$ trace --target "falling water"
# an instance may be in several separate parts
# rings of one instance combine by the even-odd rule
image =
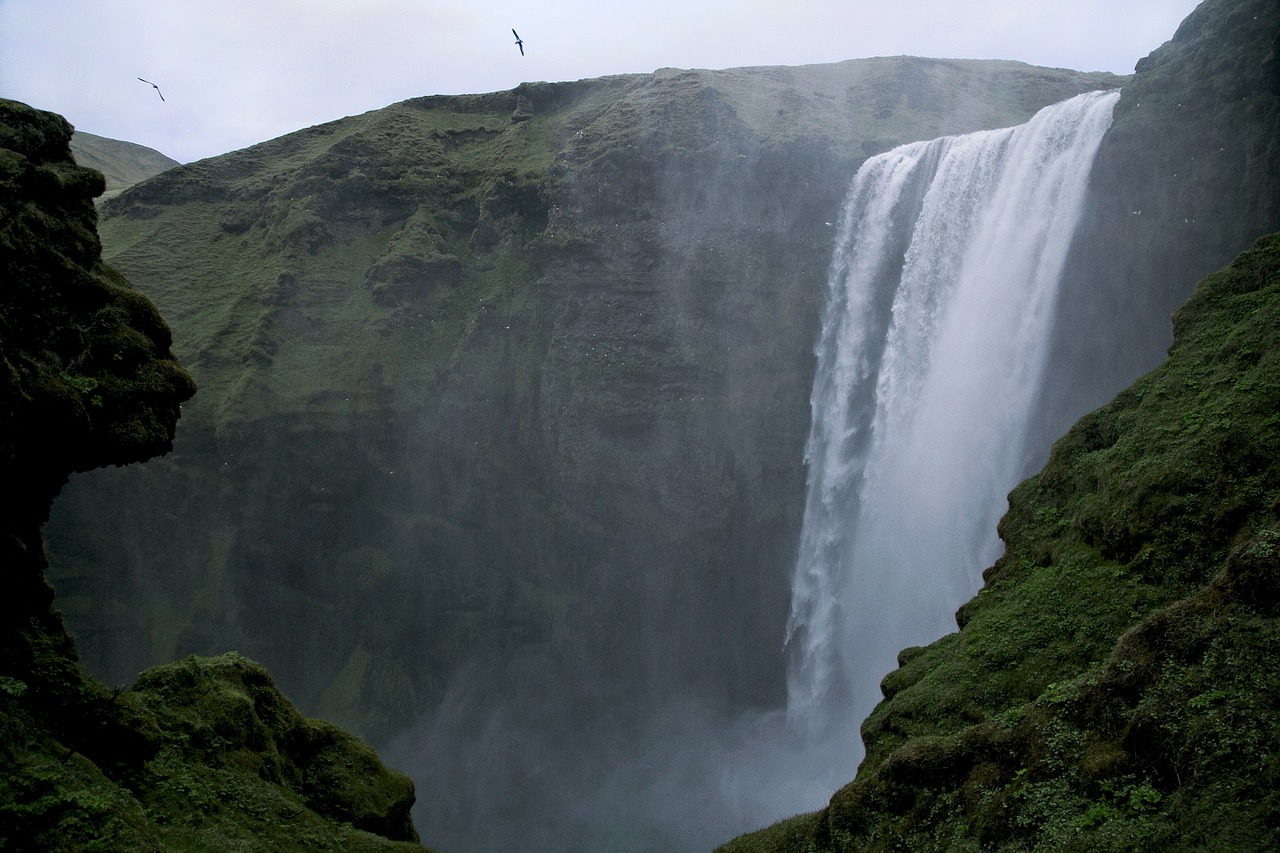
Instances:
[[[790,720],[815,732],[865,718],[879,698],[878,680],[893,667],[898,649],[931,641],[954,628],[953,613],[980,586],[982,570],[1000,554],[995,528],[1008,492],[1027,471],[1025,425],[1042,376],[1058,282],[1080,211],[1091,165],[1119,93],[1097,91],[1048,107],[1022,126],[906,145],[868,160],[855,177],[847,199],[831,270],[812,397],[808,495],[788,629]]]

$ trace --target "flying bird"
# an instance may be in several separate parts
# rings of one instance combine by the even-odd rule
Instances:
[[[156,90],[162,101],[165,100],[162,94],[158,85],[138,76],[139,80],[152,86]]]
[[[515,42],[519,48],[522,56],[524,55],[523,42],[516,31],[512,28],[513,35],[514,35],[516,40]]]

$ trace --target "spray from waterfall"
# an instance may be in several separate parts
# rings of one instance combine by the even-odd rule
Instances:
[[[1119,93],[1095,91],[1044,109],[1023,126],[906,145],[868,160],[854,178],[842,216],[819,343],[808,448],[809,485],[788,628],[788,718],[814,734],[834,725],[846,732],[879,701],[878,682],[893,666],[899,649],[932,641],[954,627],[953,613],[981,584],[981,571],[1000,554],[996,528],[1008,492],[1027,472],[1027,418],[1041,380],[1060,275],[1079,216],[1090,169]]]

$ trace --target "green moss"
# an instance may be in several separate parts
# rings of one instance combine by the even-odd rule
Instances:
[[[34,743],[9,729],[5,758],[10,764],[0,780],[0,843],[5,849],[96,850],[146,849],[159,843],[159,836],[142,807],[126,790],[108,780],[90,760],[76,753],[58,753],[56,745]],[[11,725],[20,718],[11,707],[0,709],[0,720]],[[23,735],[29,731],[26,725],[20,725]]]
[[[369,747],[331,724],[303,719],[273,685],[265,669],[235,653],[211,659],[190,658],[143,672],[135,686],[136,701],[154,715],[166,735],[158,760],[173,771],[157,797],[176,787],[205,791],[230,826],[242,824],[246,813],[260,817],[245,830],[249,837],[269,837],[264,828],[284,810],[299,811],[302,806],[329,819],[392,838],[417,840],[408,813],[413,801],[413,785],[404,775],[385,769]],[[216,771],[213,784],[196,787],[196,777],[208,768]]]
[[[46,721],[37,716],[38,696],[24,703],[25,690],[6,691],[0,698],[0,726],[5,733],[5,769],[0,775],[0,835],[7,849],[102,850],[165,848],[180,850],[271,849],[420,850],[409,816],[414,787],[407,777],[386,769],[369,747],[331,724],[302,718],[259,666],[235,653],[209,659],[191,658],[144,672],[132,691],[115,693],[109,700],[113,715],[154,744],[145,763],[108,763],[93,731],[83,733],[86,745],[71,748],[50,736]],[[89,757],[78,750],[91,746],[98,757]],[[99,725],[112,720],[99,709]]]

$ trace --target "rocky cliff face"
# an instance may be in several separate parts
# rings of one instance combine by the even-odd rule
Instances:
[[[587,790],[622,749],[637,753],[652,709],[689,697],[713,707],[775,706],[783,697],[781,642],[800,518],[813,342],[835,221],[847,180],[865,155],[908,140],[1021,122],[1042,106],[1084,90],[1115,87],[1119,78],[995,63],[895,58],[791,69],[659,73],[562,84],[533,84],[495,95],[417,99],[164,173],[103,206],[108,255],[161,306],[203,391],[184,411],[182,445],[158,466],[104,474],[62,496],[50,529],[62,605],[84,637],[90,667],[120,681],[156,660],[234,648],[263,661],[304,708],[353,727],[382,744],[413,726],[449,752],[423,759],[423,777],[437,777],[418,822],[483,832],[503,815],[536,814],[552,850],[571,847],[544,816],[576,795],[524,777],[554,765]],[[475,763],[494,729],[538,757]],[[450,810],[455,796],[474,796],[493,810],[459,820]]]
[[[53,499],[70,472],[143,460],[169,450],[180,403],[193,394],[192,380],[171,356],[169,330],[149,302],[126,286],[117,273],[101,264],[92,198],[103,190],[101,175],[75,165],[66,146],[71,130],[61,119],[8,101],[0,102],[0,189],[3,193],[3,242],[0,247],[6,280],[0,322],[0,344],[4,368],[0,456],[7,485],[15,499],[6,514],[6,580],[11,594],[3,596],[6,665],[17,678],[34,671],[39,646],[49,644],[73,662],[70,642],[50,605],[52,594],[42,575],[45,566],[40,531]],[[35,640],[25,632],[32,625],[40,627]]]
[[[103,211],[110,257],[154,298],[179,331],[182,355],[204,390],[185,412],[183,448],[162,467],[109,474],[67,496],[54,521],[59,584],[89,643],[92,666],[119,678],[159,657],[234,646],[264,660],[303,702],[381,739],[433,709],[460,668],[502,669],[505,686],[553,682],[562,702],[590,711],[619,705],[619,697],[696,690],[736,703],[776,701],[782,663],[777,652],[800,511],[811,347],[836,210],[847,178],[864,154],[907,140],[1021,121],[1044,104],[1118,79],[994,63],[885,59],[799,69],[682,72],[526,87],[486,96],[417,99],[165,173],[128,191]]]
[[[172,355],[169,329],[151,303],[101,260],[93,198],[104,190],[102,174],[77,166],[68,147],[72,128],[58,116],[0,99],[0,356],[4,360],[0,390],[0,471],[9,499],[1,519],[0,564],[4,566],[0,619],[0,845],[8,849],[153,849],[164,845],[224,847],[247,838],[283,848],[339,843],[370,849],[396,849],[390,838],[417,840],[408,812],[414,798],[411,781],[382,767],[369,748],[335,727],[300,717],[260,667],[238,657],[207,661],[192,659],[146,672],[132,691],[110,691],[84,675],[44,574],[47,564],[40,532],[54,497],[70,473],[146,460],[170,451],[180,405],[194,393],[193,381]],[[278,819],[292,824],[281,833]]]
[[[1046,439],[1058,436],[1083,411],[1105,403],[1138,373],[1158,365],[1168,345],[1167,318],[1185,300],[1200,277],[1227,264],[1255,238],[1280,226],[1280,11],[1271,3],[1248,0],[1206,0],[1185,20],[1171,40],[1139,63],[1115,110],[1115,121],[1097,156],[1089,203],[1064,280],[1055,343],[1057,372],[1043,405]]]

